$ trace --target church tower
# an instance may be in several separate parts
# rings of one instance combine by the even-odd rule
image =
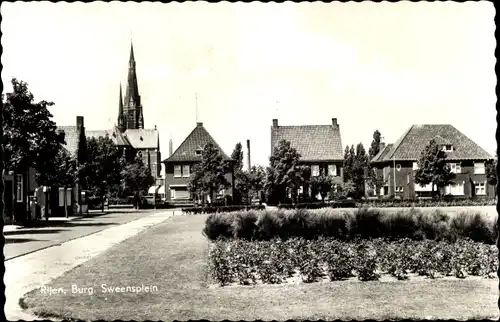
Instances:
[[[133,44],[131,43],[127,84],[125,96],[125,99],[122,104],[121,89],[121,84],[120,87],[120,106],[118,120],[118,126],[122,132],[128,129],[144,129],[144,122],[143,113],[140,96],[139,94],[136,70],[136,65],[133,48]],[[123,126],[120,126],[120,122],[122,122]]]

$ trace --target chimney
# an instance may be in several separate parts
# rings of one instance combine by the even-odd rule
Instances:
[[[76,122],[77,128],[83,128],[84,126],[84,117],[82,116],[77,116],[76,120],[77,120]]]
[[[337,119],[338,118],[332,118],[332,125],[334,126],[338,126]]]
[[[272,121],[273,123],[273,127],[278,127],[278,119],[273,119]]]
[[[172,155],[173,151],[173,143],[171,138],[169,141],[169,157]]]
[[[251,168],[251,162],[250,145],[250,141],[251,140],[247,139],[247,150],[248,166],[248,170],[252,169]]]
[[[199,127],[203,126],[203,123],[201,122],[197,122],[197,127]]]
[[[154,124],[154,129],[157,130],[157,126],[155,125]]]

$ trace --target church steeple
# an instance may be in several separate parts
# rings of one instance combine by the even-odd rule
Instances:
[[[131,41],[128,75],[126,91],[124,104],[124,108],[126,115],[125,127],[128,129],[132,129],[143,128],[144,121],[143,121],[141,100],[138,89],[138,85],[136,69],[136,64],[134,55],[134,51],[132,42]]]
[[[119,97],[119,104],[118,123],[118,129],[123,132],[125,129],[125,122],[123,106],[122,91],[122,87],[120,82]]]

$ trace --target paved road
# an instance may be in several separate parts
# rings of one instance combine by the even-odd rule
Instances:
[[[69,221],[57,220],[59,221],[52,221],[42,227],[11,229],[4,232],[5,239],[4,254],[6,261],[25,254],[49,247],[59,245],[64,242],[101,231],[108,228],[126,223],[152,214],[152,210],[128,210],[111,211],[103,215],[81,218]]]

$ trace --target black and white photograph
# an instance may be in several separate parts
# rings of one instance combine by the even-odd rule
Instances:
[[[3,215],[5,314],[7,320],[93,321],[97,320],[178,321],[197,320],[378,320],[499,319],[499,252],[497,198],[497,126],[495,10],[493,2],[248,2],[24,2],[1,3],[2,84],[0,209]]]

